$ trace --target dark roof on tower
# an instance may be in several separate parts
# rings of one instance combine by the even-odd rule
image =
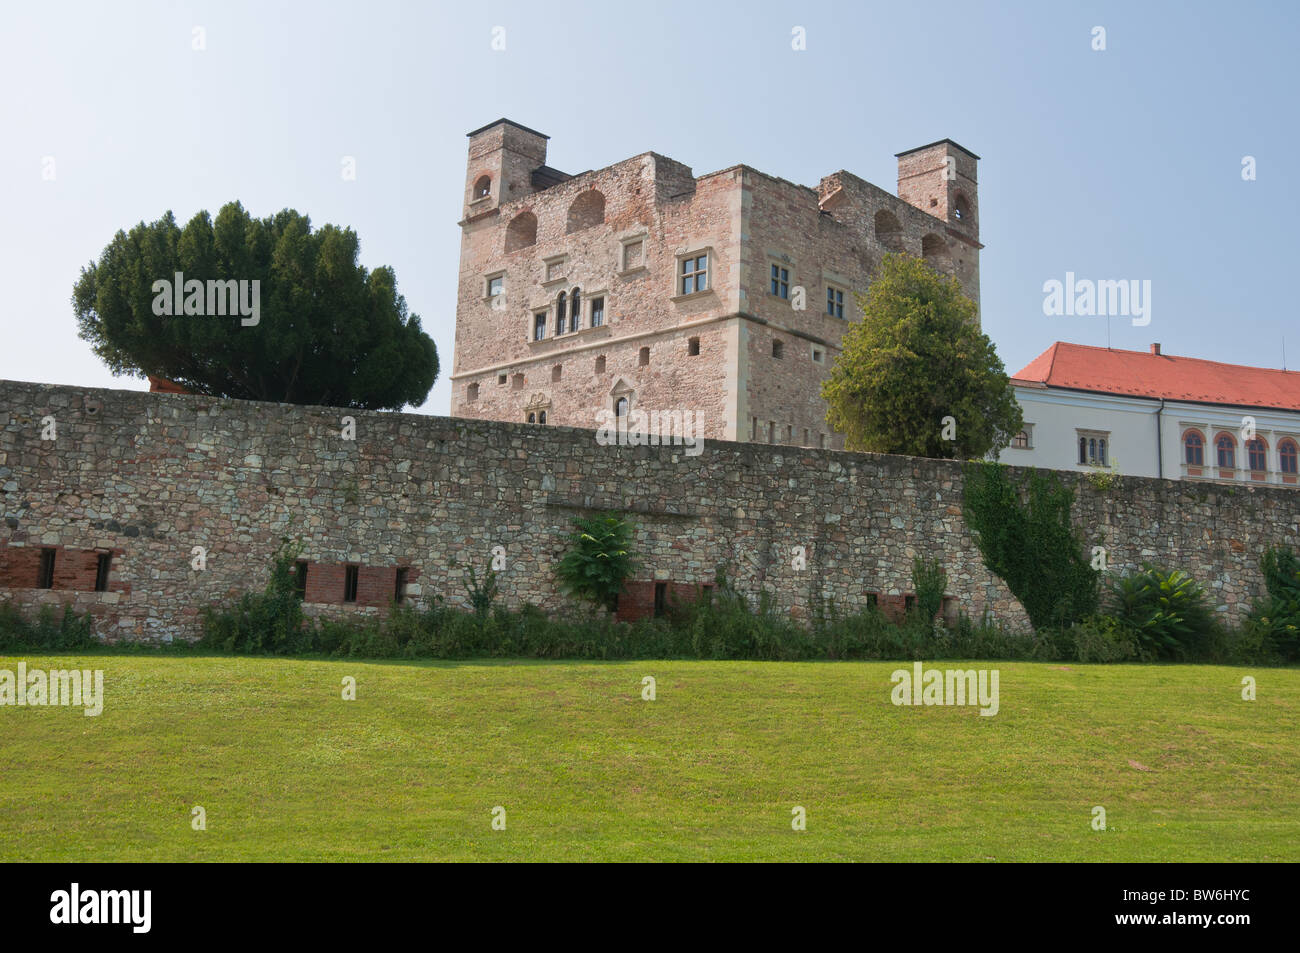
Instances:
[[[949,143],[977,160],[982,158],[950,138],[944,138],[939,140],[894,154],[896,158],[904,156],[914,152],[924,150],[943,143]]]
[[[535,130],[513,121],[505,118],[501,118],[483,126],[466,134],[468,138],[501,124],[506,124],[540,137],[544,139],[549,139],[550,137]]]

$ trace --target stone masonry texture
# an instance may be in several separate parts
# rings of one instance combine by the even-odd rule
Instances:
[[[639,570],[631,602],[653,601],[654,581],[667,581],[673,596],[711,582],[720,567],[751,599],[766,589],[780,609],[805,620],[819,596],[846,610],[864,605],[871,593],[889,606],[908,593],[913,554],[940,557],[957,607],[977,617],[986,610],[1011,627],[1025,628],[1024,610],[982,563],[961,514],[961,465],[948,461],[711,440],[696,457],[677,447],[602,447],[588,429],[248,402],[205,397],[0,381],[0,596],[26,608],[67,603],[93,614],[101,637],[152,641],[197,637],[200,610],[265,585],[271,555],[285,536],[302,542],[308,612],[335,616],[382,613],[405,570],[405,597],[425,606],[436,595],[464,605],[463,566],[486,566],[495,545],[507,552],[500,583],[503,602],[558,609],[566,604],[553,578],[574,515],[624,510],[635,518]],[[1107,546],[1112,573],[1129,571],[1147,562],[1186,569],[1205,586],[1225,619],[1237,623],[1261,587],[1258,558],[1270,544],[1300,544],[1300,497],[1285,488],[1214,486],[1126,477],[1104,492],[1071,473],[1060,475],[1078,487],[1076,517],[1089,542]],[[94,592],[91,555],[101,550],[113,554],[107,591]],[[56,549],[54,588],[35,588],[42,548]],[[343,602],[349,566],[356,566],[356,604]],[[793,547],[806,547],[807,570],[792,569]],[[191,569],[193,547],[207,550],[206,570]],[[343,416],[355,417],[355,440],[342,439]],[[56,439],[42,440],[45,417],[56,423]]]

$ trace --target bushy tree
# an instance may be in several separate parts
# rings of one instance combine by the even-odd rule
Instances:
[[[840,354],[821,390],[829,406],[828,423],[844,435],[847,449],[942,458],[979,458],[1002,449],[1022,427],[1022,414],[992,341],[978,329],[976,305],[964,296],[956,279],[938,274],[926,262],[906,255],[888,254],[865,296],[857,296],[864,318],[846,328]],[[944,417],[953,417],[951,432],[945,432]]]
[[[573,519],[574,532],[569,537],[571,548],[562,558],[557,571],[562,589],[573,597],[596,604],[612,611],[617,607],[617,598],[625,581],[636,568],[631,552],[634,526],[620,514]]]
[[[224,205],[214,221],[202,210],[180,229],[170,211],[157,221],[118,232],[97,261],[83,268],[72,297],[80,334],[116,375],[157,376],[176,382],[191,392],[237,398],[370,409],[394,409],[423,403],[439,371],[436,347],[396,290],[396,275],[388,266],[369,271],[358,264],[359,242],[353,230],[327,225],[314,231],[308,217],[286,209],[269,218],[253,219],[238,202]],[[174,283],[177,273],[188,283],[245,282],[246,300],[251,301],[252,281],[258,281],[258,320],[236,313],[224,294],[191,299],[204,302],[203,314],[160,314],[173,292],[159,289],[158,282]],[[211,303],[228,313],[219,317]]]

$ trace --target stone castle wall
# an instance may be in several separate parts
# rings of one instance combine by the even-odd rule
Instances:
[[[97,616],[100,633],[114,639],[192,638],[198,634],[199,610],[265,584],[269,557],[283,536],[301,540],[308,565],[307,598],[312,613],[376,613],[400,580],[409,598],[426,604],[435,594],[463,604],[462,565],[485,565],[495,545],[506,549],[500,592],[507,603],[561,607],[553,578],[572,516],[596,510],[625,510],[635,515],[641,581],[661,580],[681,586],[711,582],[719,566],[749,595],[768,589],[778,606],[803,619],[818,595],[848,607],[908,592],[912,554],[939,555],[949,573],[949,592],[969,614],[988,610],[1012,627],[1026,625],[1023,609],[982,564],[960,512],[961,468],[956,462],[711,441],[694,457],[679,447],[603,447],[590,430],[0,381],[0,596],[25,607],[68,602]],[[1300,544],[1300,496],[1288,489],[1230,488],[1131,477],[1103,492],[1066,473],[1080,487],[1076,511],[1088,539],[1108,547],[1113,572],[1151,561],[1189,569],[1209,590],[1227,618],[1235,622],[1259,589],[1258,556],[1271,543]],[[41,549],[55,550],[54,589],[36,589]],[[107,592],[92,589],[96,550],[112,554]],[[343,604],[348,566],[356,566],[357,604]],[[791,568],[795,546],[806,547],[807,570]],[[205,571],[191,569],[194,546],[208,553]],[[343,416],[355,418],[355,440],[342,439]],[[52,417],[55,440],[42,440]]]

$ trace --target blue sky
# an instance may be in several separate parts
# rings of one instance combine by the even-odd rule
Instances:
[[[1151,324],[1109,320],[1112,346],[1139,349],[1159,340],[1165,352],[1277,368],[1286,334],[1290,368],[1300,367],[1300,334],[1294,293],[1300,201],[1291,166],[1300,154],[1296,117],[1300,3],[775,3],[212,3],[51,3],[7,5],[1,16],[0,280],[0,377],[94,386],[143,387],[143,382],[111,376],[77,334],[69,295],[81,267],[98,255],[117,230],[173,210],[180,222],[237,198],[257,217],[288,207],[358,231],[365,266],[392,265],[408,304],[437,342],[444,370],[422,412],[448,412],[466,132],[504,116],[551,135],[549,165],[574,173],[654,149],[702,174],[740,162],[808,186],[841,167],[894,192],[896,152],[948,136],[979,154],[983,323],[1012,373],[1056,340],[1105,345],[1107,319],[1044,316],[1042,283],[1071,271],[1082,278],[1151,280]],[[794,26],[806,28],[807,50],[790,49]],[[1242,181],[1242,158],[1256,159],[1257,180]],[[356,181],[340,176],[343,156],[356,159]],[[1092,29],[1105,27],[1107,50],[1092,50]],[[505,27],[505,51],[491,49],[496,26]],[[46,156],[54,157],[54,181],[41,179]],[[193,50],[193,28],[203,28],[206,49]]]

